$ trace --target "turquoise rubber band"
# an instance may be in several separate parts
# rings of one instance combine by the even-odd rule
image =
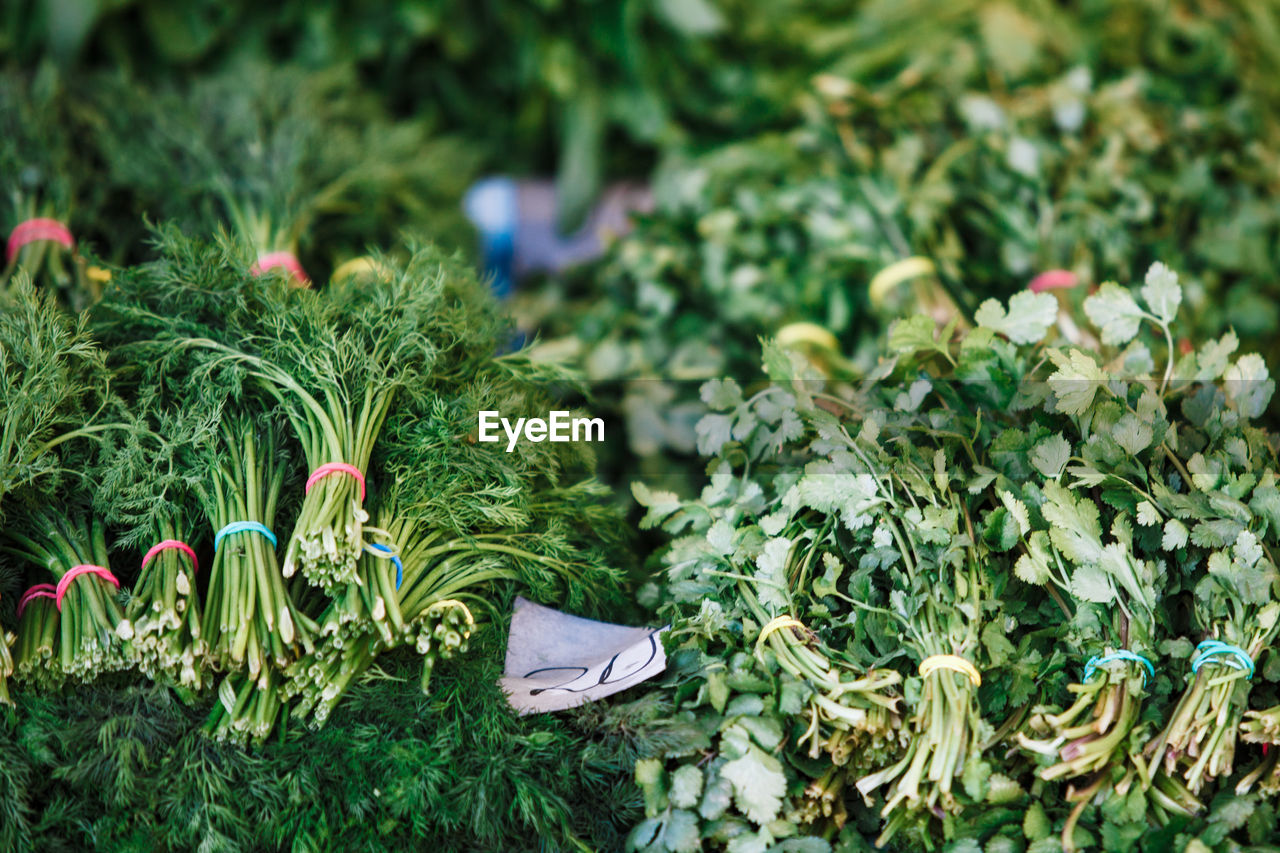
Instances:
[[[378,543],[370,543],[369,547],[391,555],[389,558],[396,567],[396,590],[399,590],[402,582],[403,572],[403,564],[399,556],[392,553],[392,549],[385,545]]]
[[[1191,666],[1193,673],[1197,673],[1201,666],[1209,662],[1214,662],[1247,672],[1247,678],[1251,679],[1255,671],[1255,666],[1254,662],[1247,652],[1240,648],[1217,640],[1207,640],[1200,643],[1197,647],[1198,654],[1193,660]]]
[[[237,533],[250,532],[258,533],[268,539],[271,543],[274,549],[277,545],[277,539],[274,533],[264,525],[255,521],[235,521],[226,525],[215,534],[214,549],[217,551],[223,538],[229,535]]]
[[[1122,649],[1105,655],[1091,657],[1086,663],[1084,671],[1083,682],[1088,682],[1096,672],[1098,668],[1106,664],[1118,661],[1124,661],[1138,663],[1143,667],[1143,686],[1147,683],[1148,676],[1154,677],[1154,668],[1150,661],[1140,654],[1127,650]]]

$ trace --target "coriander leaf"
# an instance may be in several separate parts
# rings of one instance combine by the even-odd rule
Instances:
[[[702,794],[703,780],[703,773],[697,766],[687,764],[681,766],[671,774],[670,803],[678,808],[687,809],[695,807]]]
[[[1031,344],[1040,341],[1057,319],[1058,307],[1057,300],[1049,293],[1033,293],[1027,289],[1016,294],[1010,299],[1007,312],[996,299],[989,299],[981,304],[974,316],[977,325],[1003,335],[1015,344]]]
[[[731,378],[724,379],[714,379],[704,383],[700,390],[700,396],[703,402],[714,410],[726,410],[735,408],[743,403],[743,399],[741,389],[735,380]]]
[[[786,778],[778,761],[753,745],[746,755],[727,763],[721,768],[720,775],[732,782],[734,799],[738,807],[747,818],[758,825],[767,824],[776,818],[782,805],[782,799],[786,791]]]
[[[1269,376],[1269,371],[1263,359],[1256,354],[1247,354],[1239,359],[1236,364],[1228,368],[1225,373],[1224,389],[1227,397],[1235,409],[1248,418],[1258,417],[1266,408],[1275,389],[1275,383]]]
[[[713,456],[719,453],[723,446],[731,440],[732,434],[733,416],[721,414],[707,414],[700,419],[695,428],[698,453],[707,456]]]
[[[1048,383],[1057,398],[1059,410],[1070,415],[1079,415],[1084,413],[1092,403],[1096,392],[1109,377],[1088,354],[1078,349],[1072,349],[1067,353],[1054,349],[1047,353],[1058,369],[1048,378]]]
[[[919,351],[938,351],[945,352],[944,344],[940,344],[935,338],[936,324],[932,318],[922,313],[896,321],[889,331],[888,347],[892,353],[912,354]]]
[[[1031,464],[1044,476],[1051,479],[1057,479],[1063,471],[1071,456],[1071,445],[1059,432],[1037,443],[1031,452],[1030,457]]]
[[[1026,505],[1006,490],[1000,492],[1001,501],[1017,524],[1019,533],[1024,536],[1030,532],[1030,525],[1028,511]]]
[[[805,473],[794,489],[794,498],[799,504],[823,512],[838,514],[850,530],[857,530],[873,521],[871,511],[885,501],[879,496],[875,479],[869,474],[853,474],[826,460],[820,460],[808,464],[805,468]]]
[[[1185,547],[1188,540],[1189,531],[1183,523],[1176,519],[1171,518],[1165,523],[1162,540],[1162,548],[1167,551],[1175,551]]]
[[[721,518],[715,521],[707,531],[706,538],[714,552],[722,556],[727,556],[733,553],[735,547],[734,538],[734,528],[725,519]]]
[[[1109,346],[1117,346],[1125,344],[1138,333],[1142,319],[1146,316],[1128,291],[1111,282],[1103,283],[1098,291],[1085,300],[1084,309],[1089,320],[1100,330],[1102,342]]]
[[[1144,300],[1153,314],[1167,324],[1175,318],[1182,299],[1182,289],[1179,284],[1177,274],[1163,263],[1155,262],[1147,271],[1141,291]]]
[[[1240,345],[1234,331],[1229,331],[1216,341],[1210,341],[1201,346],[1197,354],[1198,368],[1193,378],[1199,381],[1213,381],[1219,378],[1227,369],[1230,357]]]
[[[761,603],[774,610],[784,610],[788,605],[785,565],[793,543],[791,539],[784,537],[780,537],[768,540],[756,561],[757,569],[755,576],[758,581],[759,594]]]
[[[897,395],[894,406],[896,411],[916,411],[924,399],[932,389],[932,385],[927,379],[918,379],[912,383],[908,390]]]
[[[999,624],[993,621],[988,623],[982,632],[981,638],[991,666],[997,667],[1002,666],[1014,657],[1016,650]]]
[[[662,831],[662,843],[670,853],[695,853],[702,849],[701,836],[699,829],[697,817],[691,812],[683,809],[675,809],[670,812]]]
[[[1153,433],[1151,426],[1145,423],[1132,413],[1127,413],[1116,422],[1112,430],[1112,438],[1131,456],[1136,456],[1152,443]]]
[[[1042,585],[1048,583],[1052,577],[1052,572],[1049,565],[1049,539],[1047,534],[1042,531],[1036,531],[1027,538],[1027,552],[1020,556],[1016,562],[1014,568],[1015,575],[1023,582],[1034,585]]]
[[[1251,568],[1263,557],[1263,550],[1255,534],[1246,529],[1240,532],[1233,547],[1233,555],[1238,563],[1247,568]]]
[[[649,489],[643,482],[635,481],[631,484],[632,494],[640,505],[646,507],[648,511],[640,523],[642,529],[652,528],[664,519],[681,508],[680,498],[673,492]]]
[[[1086,564],[1078,567],[1071,577],[1071,589],[1072,595],[1081,600],[1102,604],[1107,604],[1112,602],[1115,596],[1111,580],[1107,573],[1095,564]]]
[[[1070,561],[1078,565],[1096,565],[1102,557],[1101,529],[1097,504],[1086,497],[1076,498],[1071,491],[1053,481],[1047,481],[1044,488],[1045,501],[1040,510],[1051,527],[1050,536],[1053,545]]]

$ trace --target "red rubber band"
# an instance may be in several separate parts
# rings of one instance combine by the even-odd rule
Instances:
[[[273,268],[283,267],[300,283],[304,285],[310,284],[310,279],[297,258],[293,253],[286,251],[261,254],[250,270],[251,274],[258,276]]]
[[[366,492],[365,477],[359,469],[346,463],[325,463],[314,470],[307,479],[305,486],[305,493],[309,493],[314,484],[327,475],[334,473],[343,473],[351,475],[359,481],[361,490],[361,500],[365,500]]]
[[[1043,272],[1034,277],[1028,287],[1034,294],[1050,290],[1074,288],[1079,282],[1077,275],[1069,270],[1056,269]]]
[[[19,601],[17,607],[17,616],[20,617],[28,604],[38,598],[56,598],[56,592],[55,587],[51,584],[39,584],[33,586],[26,591]]]
[[[113,585],[117,589],[121,588],[119,582],[109,570],[99,566],[82,564],[73,567],[58,581],[55,598],[57,609],[61,611],[63,599],[73,580],[82,575],[89,574],[97,575]]]
[[[12,230],[8,239],[6,253],[6,262],[11,264],[21,248],[30,243],[45,240],[57,242],[68,249],[74,248],[74,239],[68,228],[57,220],[48,218],[32,218],[21,223]]]
[[[146,553],[142,560],[141,568],[145,568],[152,558],[165,550],[175,549],[181,551],[189,557],[192,563],[193,573],[198,573],[198,561],[194,550],[187,544],[179,540],[167,539],[154,544]]]

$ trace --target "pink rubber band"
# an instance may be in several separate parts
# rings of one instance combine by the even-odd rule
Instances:
[[[19,601],[17,607],[17,616],[20,617],[28,604],[38,598],[56,598],[56,592],[55,587],[51,584],[39,584],[33,586],[26,591]]]
[[[1034,277],[1028,286],[1032,292],[1037,293],[1049,290],[1074,288],[1078,283],[1078,278],[1075,273],[1067,270],[1056,269],[1043,272]]]
[[[293,253],[286,251],[261,254],[249,271],[255,276],[259,276],[271,269],[279,267],[285,268],[300,283],[304,285],[310,285],[310,279],[297,258]]]
[[[198,561],[194,550],[187,544],[179,540],[167,539],[154,544],[146,553],[142,560],[141,568],[145,568],[152,558],[165,550],[175,549],[181,551],[189,557],[192,563],[193,573],[198,573]]]
[[[6,262],[11,264],[21,248],[30,243],[45,240],[56,242],[69,249],[74,248],[74,239],[68,228],[56,220],[48,218],[33,218],[20,223],[11,232],[7,243]]]
[[[58,581],[55,598],[57,609],[61,611],[63,599],[73,580],[82,575],[89,574],[97,575],[113,585],[117,589],[121,588],[119,582],[109,570],[99,566],[82,564],[73,567]]]
[[[361,500],[365,500],[366,492],[366,485],[363,473],[357,468],[346,463],[325,463],[314,470],[307,479],[305,486],[305,493],[309,493],[314,484],[329,474],[336,473],[343,473],[351,475],[359,481],[361,490]]]

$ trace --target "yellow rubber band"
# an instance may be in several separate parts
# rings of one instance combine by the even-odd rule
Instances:
[[[962,657],[946,654],[948,655],[933,655],[920,662],[919,671],[920,676],[925,677],[939,670],[949,670],[966,675],[975,686],[980,686],[981,682],[980,673],[974,665]]]
[[[791,616],[779,616],[772,620],[763,627],[756,643],[756,654],[759,655],[765,641],[773,633],[786,627],[795,627],[806,631],[808,630],[803,623]]]
[[[467,606],[460,601],[452,599],[447,599],[436,602],[428,606],[424,612],[430,614],[440,609],[448,607],[460,608],[465,615],[468,629],[474,628],[475,623],[471,612]]]
[[[389,275],[390,271],[385,265],[368,256],[361,256],[349,260],[337,267],[330,276],[330,280],[335,283],[349,277],[359,277],[364,276],[375,277]]]
[[[838,340],[835,335],[825,328],[816,324],[807,322],[796,322],[787,325],[778,330],[776,337],[777,343],[784,347],[793,347],[801,344],[813,346],[839,352],[840,348]]]
[[[896,262],[878,272],[872,279],[869,285],[869,297],[872,304],[877,307],[881,305],[892,290],[902,283],[910,279],[935,273],[935,266],[928,257],[914,256]]]

